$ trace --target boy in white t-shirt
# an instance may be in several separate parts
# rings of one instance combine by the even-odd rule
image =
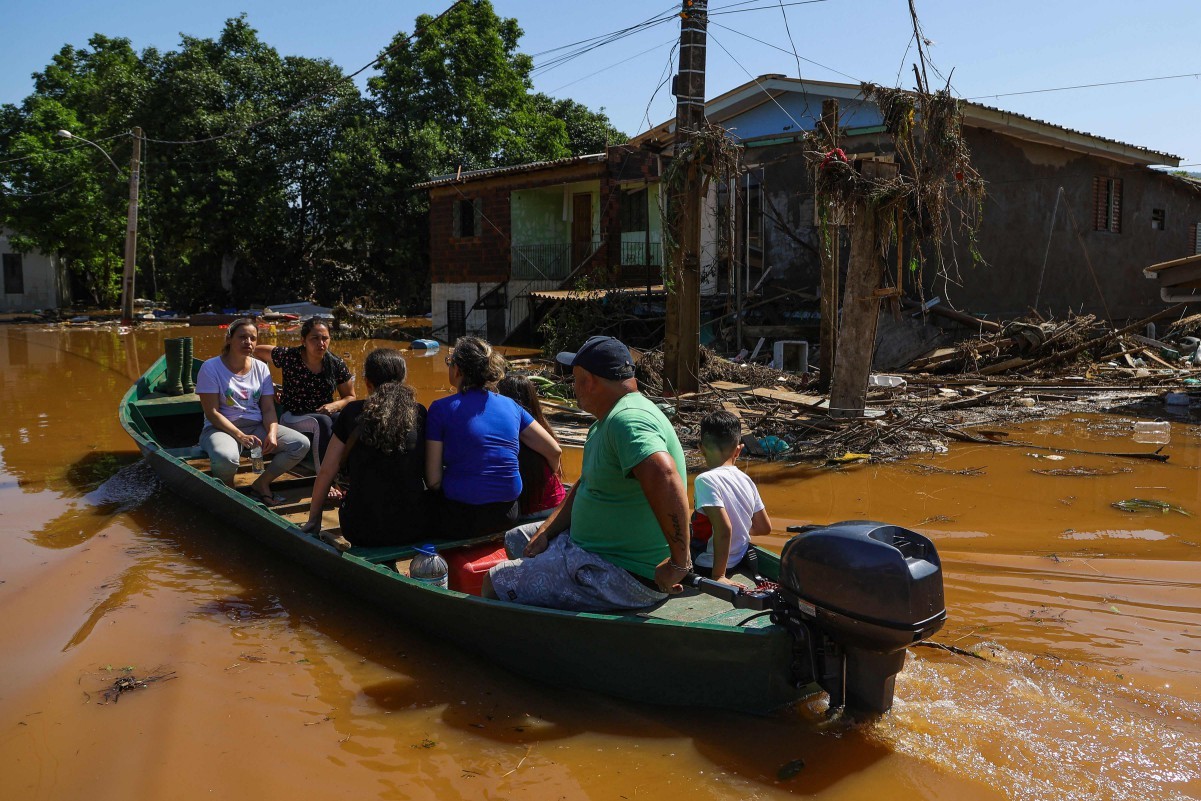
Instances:
[[[700,449],[709,470],[695,477],[694,543],[707,521],[712,532],[703,552],[694,555],[694,563],[698,573],[710,572],[713,578],[723,583],[734,584],[726,575],[742,561],[748,550],[751,536],[763,536],[771,532],[771,523],[754,482],[734,464],[741,451],[741,422],[734,414],[724,410],[711,413],[702,420],[700,426]]]

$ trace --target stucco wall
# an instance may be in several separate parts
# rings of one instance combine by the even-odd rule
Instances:
[[[65,285],[57,260],[39,252],[22,254],[23,294],[10,294],[3,292],[4,287],[0,279],[0,312],[21,312],[39,310],[57,309],[63,302],[61,291]],[[0,254],[16,252],[11,248],[6,233],[0,232]]]
[[[943,244],[945,267],[941,275],[933,252],[928,250],[923,281],[926,296],[938,296],[957,308],[995,318],[1024,317],[1037,298],[1041,313],[1062,317],[1070,310],[1121,320],[1148,315],[1164,307],[1156,283],[1142,276],[1144,266],[1190,255],[1189,228],[1201,222],[1201,194],[1176,178],[1155,171],[973,128],[965,131],[974,164],[988,184],[977,246],[985,263],[974,264],[965,232],[956,227]],[[801,152],[795,143],[747,148],[753,181],[761,181],[764,194],[764,265],[773,267],[771,280],[796,288],[816,288],[821,270],[815,253],[797,239],[817,247],[811,181]],[[1093,230],[1095,177],[1122,178],[1121,233]],[[847,138],[842,144],[848,153],[888,153],[891,147],[885,136],[876,134]],[[1151,228],[1152,209],[1165,210],[1165,230]],[[788,224],[787,233],[771,221],[769,211],[773,206]],[[1062,185],[1064,193],[1055,212],[1056,197]]]
[[[1171,176],[1061,149],[1021,141],[985,130],[969,129],[965,132],[975,166],[988,183],[978,248],[987,265],[973,265],[964,235],[946,249],[953,258],[949,279],[927,273],[926,288],[961,308],[1007,318],[1022,315],[1038,300],[1039,311],[1061,317],[1069,311],[1112,316],[1115,320],[1144,316],[1163,308],[1156,283],[1142,276],[1144,266],[1189,255],[1188,226],[1201,221],[1201,195]],[[1094,177],[1122,178],[1121,232],[1094,231]],[[1164,209],[1166,217],[1164,230],[1151,229],[1152,209]],[[1061,186],[1064,191],[1056,214],[1054,205]]]

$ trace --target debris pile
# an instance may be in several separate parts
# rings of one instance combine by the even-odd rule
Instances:
[[[1167,310],[1119,329],[1113,329],[1092,315],[1072,316],[1063,321],[1049,321],[1034,316],[1000,326],[948,348],[941,348],[910,363],[906,372],[939,375],[951,373],[979,376],[1007,375],[1020,376],[1057,376],[1065,370],[1074,371],[1088,379],[1105,378],[1137,381],[1164,377],[1177,378],[1180,373],[1201,372],[1201,339],[1193,335],[1201,328],[1201,315],[1194,315],[1171,323],[1159,340],[1153,335],[1154,323],[1174,311]]]
[[[696,449],[701,418],[718,408],[730,411],[742,419],[747,454],[769,459],[822,462],[830,466],[901,458],[915,453],[946,451],[951,441],[1033,448],[1029,443],[1009,441],[1007,432],[980,428],[1072,413],[1117,411],[1156,418],[1173,414],[1187,417],[1193,399],[1201,400],[1201,314],[1166,325],[1158,339],[1148,325],[1179,311],[1177,307],[1116,330],[1091,315],[1073,315],[1062,321],[1033,317],[1005,324],[980,325],[981,333],[950,348],[941,348],[910,363],[902,375],[871,375],[864,414],[851,420],[830,418],[828,397],[813,391],[810,375],[792,375],[764,365],[738,363],[702,347],[698,392],[664,395],[662,352],[650,350],[637,359],[636,374],[640,388],[670,417],[685,448]],[[574,407],[569,383],[554,371],[532,362],[525,368],[536,374],[550,416],[567,429],[565,442],[581,442],[590,418]],[[1168,458],[1157,450],[1103,454],[1110,456],[1163,460]],[[1135,438],[1135,442],[1161,446],[1167,441]]]

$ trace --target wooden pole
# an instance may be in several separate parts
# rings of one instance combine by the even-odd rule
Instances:
[[[819,375],[819,390],[825,392],[831,387],[837,349],[838,329],[838,308],[840,248],[839,210],[833,201],[822,198],[815,198],[817,202],[826,204],[827,220],[825,224],[826,241],[821,252],[821,278]],[[832,147],[837,147],[838,116],[839,112],[838,100],[827,99],[822,102],[822,126]],[[815,172],[813,181],[816,187],[817,176]]]
[[[671,201],[674,210],[671,215],[676,245],[671,268],[672,284],[667,295],[664,353],[664,379],[675,393],[697,391],[699,384],[700,289],[700,238],[703,188],[708,185],[696,163],[688,167]],[[682,0],[679,69],[673,88],[677,99],[676,154],[678,158],[687,139],[699,130],[704,121],[707,8],[708,0]]]
[[[729,256],[731,268],[731,287],[734,298],[735,320],[735,352],[740,353],[743,348],[744,266],[738,257],[741,250],[738,245],[738,175],[732,174],[728,182],[729,214]]]
[[[879,287],[883,265],[877,241],[878,224],[870,205],[861,202],[856,204],[854,220],[851,226],[851,250],[838,337],[838,346],[830,394],[830,418],[853,418],[862,416],[866,405],[867,384],[872,361],[879,310],[879,300],[872,292]]]
[[[135,291],[136,252],[140,170],[140,162],[142,131],[141,127],[134,127],[131,132],[133,140],[130,167],[128,208],[127,213],[127,230],[124,257],[124,268],[122,286],[122,310],[121,319],[124,324],[130,324],[134,322],[133,306]]]

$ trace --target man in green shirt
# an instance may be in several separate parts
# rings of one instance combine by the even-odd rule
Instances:
[[[557,360],[572,368],[578,405],[598,418],[587,434],[581,477],[560,507],[543,523],[518,527],[506,534],[506,547],[514,558],[491,569],[484,594],[518,603],[579,611],[643,608],[683,589],[680,583],[690,569],[685,455],[673,428],[659,409],[638,391],[632,360],[626,346],[612,337],[592,337],[575,353],[560,353]]]

